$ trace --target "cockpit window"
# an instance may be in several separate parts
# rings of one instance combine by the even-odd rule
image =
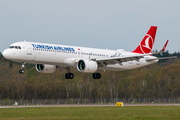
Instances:
[[[14,48],[16,46],[11,46],[8,48]]]
[[[19,46],[11,46],[8,48],[12,49],[14,48],[17,49],[21,49],[21,47]]]

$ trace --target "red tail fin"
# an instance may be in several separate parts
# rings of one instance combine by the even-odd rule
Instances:
[[[145,35],[143,39],[137,48],[133,51],[132,52],[136,53],[145,54],[152,53],[152,49],[154,44],[155,38],[157,27],[158,26],[151,26],[149,30],[146,35]]]

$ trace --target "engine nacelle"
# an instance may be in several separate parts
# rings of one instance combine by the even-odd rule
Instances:
[[[87,60],[79,60],[77,64],[77,67],[78,71],[88,73],[93,73],[97,71],[98,67],[97,63],[95,61]]]
[[[36,64],[35,67],[38,72],[45,73],[52,73],[56,70],[56,66],[54,65],[40,64]]]

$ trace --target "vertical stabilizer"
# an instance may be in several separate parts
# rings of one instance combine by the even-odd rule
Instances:
[[[149,30],[142,40],[137,48],[133,51],[132,52],[136,53],[145,54],[152,53],[152,49],[154,44],[156,34],[157,26],[151,26]]]

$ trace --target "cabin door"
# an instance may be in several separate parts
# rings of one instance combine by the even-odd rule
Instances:
[[[32,55],[32,48],[31,44],[27,43],[26,42],[27,51],[27,55]]]

